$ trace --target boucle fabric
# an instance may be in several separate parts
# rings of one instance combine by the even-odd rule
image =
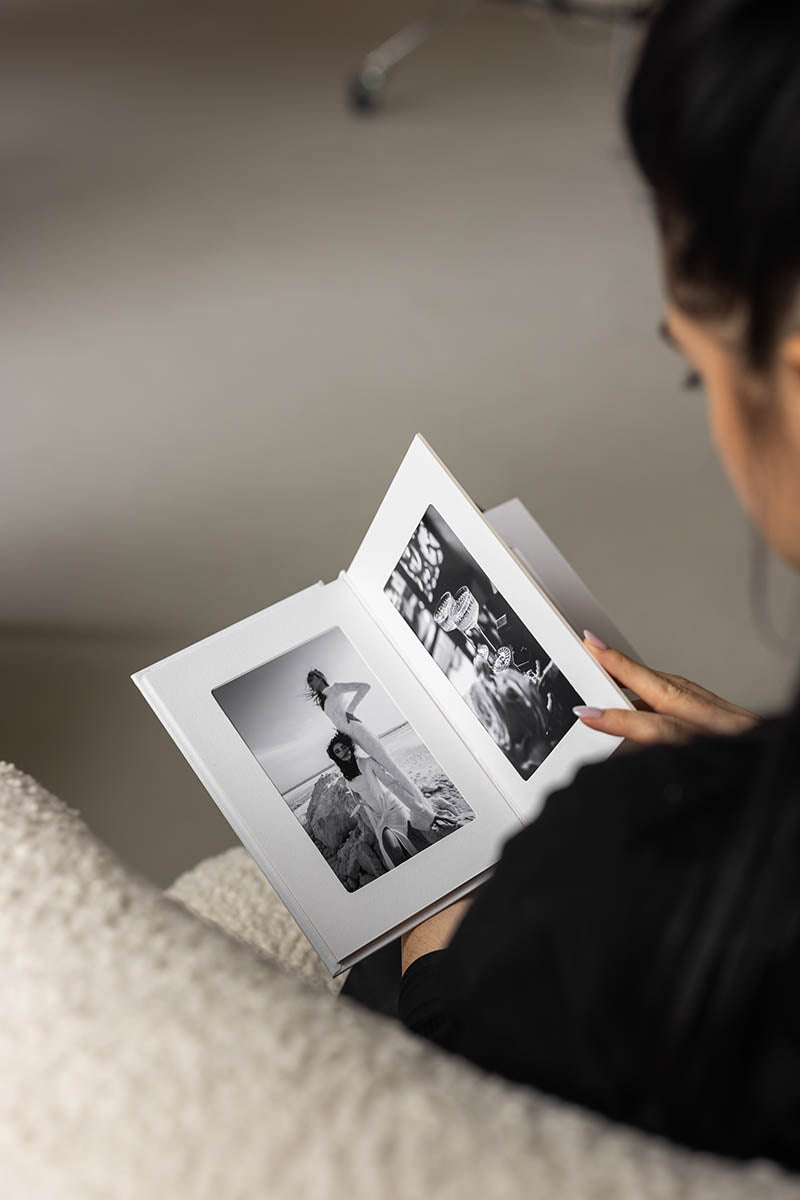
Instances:
[[[343,984],[346,973],[333,979],[288,911],[268,884],[249,853],[240,846],[204,861],[178,878],[167,893],[193,911],[315,985],[337,995]]]
[[[0,766],[0,953],[0,1194],[7,1200],[256,1200],[413,1198],[607,1200],[779,1200],[800,1197],[800,1183],[765,1164],[740,1168],[674,1149],[480,1073],[290,971],[204,921],[133,874],[91,836],[79,818],[19,771]],[[227,919],[237,907],[230,894],[256,888],[256,878],[240,854],[228,854],[201,869],[177,889],[209,917]],[[267,920],[286,921],[264,882],[256,923],[240,912],[233,923],[238,936],[260,945]],[[203,879],[210,879],[214,901],[229,896],[217,913],[201,899]],[[284,935],[263,937],[265,949],[275,953],[285,944]]]

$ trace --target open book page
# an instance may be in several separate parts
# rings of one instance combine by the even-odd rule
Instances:
[[[346,575],[367,608],[523,820],[535,818],[549,792],[569,781],[580,764],[609,756],[619,741],[585,727],[573,714],[574,705],[630,707],[629,701],[584,648],[577,634],[511,553],[422,438],[413,442]]]
[[[519,821],[478,762],[370,616],[345,579],[312,587],[138,673],[133,677],[223,812],[332,972],[424,911],[431,910],[494,865],[503,842],[519,828]]]
[[[485,512],[484,516],[577,634],[582,637],[584,629],[590,629],[609,644],[621,650],[631,657],[638,658],[637,653],[577,573],[520,500],[512,499]]]

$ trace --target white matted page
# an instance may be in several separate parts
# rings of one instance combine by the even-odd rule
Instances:
[[[575,705],[630,707],[630,703],[583,646],[580,638],[523,568],[422,438],[415,438],[346,575],[368,609],[517,812],[526,821],[536,816],[548,794],[569,781],[580,764],[607,757],[621,741],[585,727],[571,712]]]
[[[136,674],[134,679],[248,850],[273,884],[330,970],[494,865],[503,843],[520,825],[498,790],[367,612],[344,577],[330,584],[312,587]]]

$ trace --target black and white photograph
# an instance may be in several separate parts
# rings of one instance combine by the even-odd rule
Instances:
[[[374,677],[341,629],[337,626],[214,690],[214,697],[344,888],[353,893],[474,820],[475,813]]]
[[[385,585],[384,593],[521,777],[527,781],[575,722],[573,707],[583,701],[434,507],[429,506]]]

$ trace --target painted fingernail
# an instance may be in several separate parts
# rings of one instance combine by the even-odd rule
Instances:
[[[584,639],[597,648],[601,650],[607,650],[609,647],[604,641],[595,634],[589,630],[584,630]]]
[[[573,713],[580,718],[598,719],[603,717],[605,710],[597,707],[580,705],[572,708]]]

